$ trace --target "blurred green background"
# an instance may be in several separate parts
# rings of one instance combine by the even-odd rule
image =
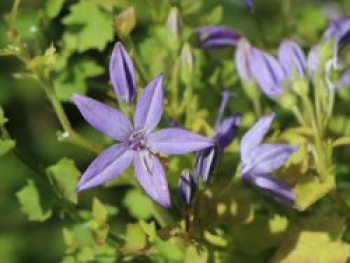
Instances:
[[[54,67],[54,83],[56,91],[73,126],[82,134],[95,142],[107,145],[109,141],[86,125],[74,105],[69,102],[71,92],[86,93],[96,98],[107,98],[108,103],[114,100],[108,76],[108,61],[114,42],[121,39],[125,41],[128,49],[134,48],[150,80],[157,72],[164,71],[168,79],[167,86],[171,86],[171,72],[167,71],[179,49],[167,32],[167,17],[172,6],[179,7],[183,22],[182,39],[191,42],[197,59],[197,80],[192,89],[196,96],[196,105],[187,112],[175,113],[170,106],[165,117],[174,117],[190,128],[194,119],[201,115],[209,124],[213,124],[220,99],[220,91],[225,88],[232,89],[238,96],[229,107],[230,112],[239,111],[243,113],[246,127],[253,121],[252,109],[239,88],[238,79],[234,71],[233,54],[232,50],[204,52],[197,48],[191,37],[192,29],[207,24],[223,24],[238,30],[255,45],[274,52],[283,38],[294,38],[306,49],[317,43],[330,20],[350,13],[350,0],[341,1],[263,0],[257,0],[253,11],[247,8],[244,0],[200,0],[196,1],[188,0],[169,1],[165,0],[78,0],[21,0],[16,19],[11,21],[12,0],[0,0],[0,50],[10,46],[11,28],[15,27],[30,56],[42,55],[51,44],[55,46],[59,54]],[[13,56],[0,56],[0,103],[9,121],[6,126],[12,138],[16,140],[17,150],[24,161],[20,161],[13,152],[0,157],[0,262],[59,262],[66,250],[62,233],[62,225],[69,226],[70,222],[60,219],[60,213],[53,211],[54,215],[44,222],[32,222],[21,212],[15,193],[22,189],[28,179],[36,176],[30,165],[43,169],[58,162],[63,157],[71,158],[82,171],[96,155],[88,150],[57,141],[57,131],[61,129],[54,112],[43,91],[34,80],[16,78],[16,73],[25,71],[24,65]],[[116,232],[122,231],[127,222],[134,219],[124,193],[130,193],[130,186],[123,185],[117,188],[97,188],[82,194],[78,206],[83,209],[89,209],[93,195],[119,209],[118,216],[110,224]],[[341,99],[337,106],[335,122],[333,126],[334,133],[350,133],[350,120],[346,115],[350,110],[348,106],[350,99],[349,92],[343,91],[338,95]],[[338,177],[349,173],[349,151],[344,150],[336,156],[339,160]],[[193,164],[193,157],[189,156],[177,160],[170,183],[175,189],[181,165]],[[133,6],[135,13],[135,25],[126,18],[119,16],[121,11]],[[289,125],[290,118],[279,109],[280,113],[279,122],[282,128]],[[146,211],[146,215],[137,215],[136,218],[150,218]],[[349,185],[345,180],[342,187],[347,190]],[[146,202],[141,195],[141,203]]]

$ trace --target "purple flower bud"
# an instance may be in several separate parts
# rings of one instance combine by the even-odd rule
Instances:
[[[251,66],[250,64],[252,60],[251,59],[253,48],[245,39],[242,39],[238,42],[235,57],[235,62],[238,74],[240,78],[244,81],[254,81],[254,78],[252,73]]]
[[[305,74],[306,60],[306,58],[303,52],[298,44],[293,41],[289,40],[284,40],[286,41],[281,42],[279,49],[279,61],[286,75],[290,80],[291,78],[292,80],[294,71],[302,78]]]
[[[277,59],[270,55],[255,48],[254,48],[250,57],[250,63],[252,73],[263,93],[267,96],[271,98],[278,98],[282,96],[283,92],[283,83],[285,79],[285,75],[281,66]]]
[[[124,101],[128,104],[130,104],[132,100],[136,95],[136,82],[134,74],[134,67],[131,59],[129,55],[126,51],[123,45],[119,42],[117,42],[114,47],[111,58],[109,67],[109,71],[112,84],[118,100],[120,101]]]
[[[324,36],[326,40],[330,40],[331,38],[335,38],[336,40],[337,41],[345,35],[350,29],[350,17],[342,17],[333,21],[331,24],[326,30],[324,34]]]
[[[201,48],[207,49],[224,48],[229,47],[236,46],[237,43],[241,36],[238,32],[234,30],[224,26],[205,26],[200,28],[199,27],[196,31],[196,32],[199,37],[200,45]]]
[[[181,176],[179,180],[179,197],[181,202],[188,207],[190,207],[197,191],[197,185],[194,176],[192,172],[188,170],[183,170]]]
[[[241,122],[241,115],[240,113],[236,113],[232,115],[232,116],[225,119],[224,120],[217,129],[215,137],[220,150],[224,150],[233,140],[234,139]]]
[[[247,6],[247,7],[251,9],[251,11],[254,7],[254,0],[247,0],[245,1]]]
[[[197,151],[196,160],[195,168],[197,181],[200,177],[205,184],[210,180],[211,176],[215,169],[217,164],[219,152],[219,150],[217,146],[213,146],[202,150],[198,152]]]

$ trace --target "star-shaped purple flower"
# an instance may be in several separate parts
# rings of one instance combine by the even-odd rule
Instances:
[[[297,146],[292,146],[285,144],[263,144],[261,143],[269,128],[275,116],[275,113],[261,117],[253,127],[243,136],[241,143],[241,159],[243,167],[242,174],[242,178],[255,186],[272,195],[277,200],[290,206],[294,206],[295,200],[295,195],[292,191],[290,186],[278,178],[271,175],[271,172],[278,169],[284,165],[289,158],[298,148]]]
[[[137,102],[133,120],[133,123],[121,112],[96,100],[80,95],[73,95],[73,100],[87,122],[99,131],[119,142],[111,146],[105,150],[92,162],[83,175],[78,184],[77,190],[82,191],[100,185],[119,176],[133,162],[136,175],[139,182],[148,195],[164,207],[170,207],[170,197],[165,173],[161,163],[156,154],[181,154],[197,151],[214,145],[212,139],[202,136],[180,128],[170,128],[154,131],[160,121],[163,111],[163,75],[158,75],[154,80],[150,82],[144,90]]]

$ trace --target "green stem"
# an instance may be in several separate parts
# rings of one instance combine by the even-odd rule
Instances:
[[[330,194],[331,198],[333,199],[340,209],[341,209],[348,219],[350,219],[350,208],[342,197],[335,188]]]

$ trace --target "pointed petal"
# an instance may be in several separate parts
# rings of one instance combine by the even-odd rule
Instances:
[[[278,201],[286,205],[293,207],[295,203],[296,197],[290,186],[283,181],[269,174],[245,174],[241,177],[247,181],[254,186],[264,191],[274,197]]]
[[[262,140],[268,131],[271,125],[273,120],[275,117],[275,113],[271,113],[273,114],[263,116],[259,118],[259,119],[255,124],[248,132],[246,132],[242,139],[241,144],[241,154],[243,163],[247,163],[249,160],[249,155],[252,150],[261,143]]]
[[[149,196],[163,207],[168,208],[171,206],[170,197],[168,186],[163,168],[158,158],[151,154],[145,151],[140,152],[134,152],[134,165],[136,176],[138,180],[142,187]]]
[[[298,150],[298,146],[292,146],[285,144],[262,144],[253,149],[248,155],[246,162],[242,173],[269,173],[283,166],[294,152]]]
[[[119,175],[128,167],[129,167],[133,159],[133,152],[129,150],[124,144],[117,144],[113,145],[105,150],[92,162],[83,175],[80,180],[77,187],[78,191],[85,190],[105,183],[106,182],[115,178]]]
[[[208,147],[198,152],[197,151],[195,168],[197,180],[200,177],[204,183],[208,182],[212,174],[215,169],[218,159],[219,152],[218,147],[212,146],[214,147]]]
[[[277,98],[283,95],[283,83],[285,76],[281,66],[277,60],[272,56],[268,54],[257,49],[253,49],[249,64],[251,67],[252,73],[263,93],[267,96],[271,98]]]
[[[252,61],[251,58],[253,49],[251,45],[244,39],[243,39],[238,42],[238,43],[235,55],[235,63],[239,77],[244,81],[254,81],[254,78],[251,69],[251,65],[249,64],[253,62]]]
[[[202,136],[180,128],[166,128],[168,129],[163,129],[149,135],[148,142],[150,149],[159,153],[168,154],[182,154],[190,152],[198,151],[205,148],[212,146],[214,143],[212,139]]]
[[[221,101],[217,117],[215,123],[214,129],[217,129],[219,126],[221,122],[224,115],[224,112],[226,108],[230,98],[232,95],[230,91],[226,90],[224,90],[221,94]]]
[[[281,42],[279,49],[279,55],[278,57],[281,64],[288,78],[293,78],[293,71],[297,71],[296,72],[300,77],[304,77],[306,64],[306,58],[304,54],[299,45],[295,42],[291,40],[285,40]]]
[[[124,47],[120,42],[117,42],[114,47],[111,58],[109,67],[109,71],[112,84],[118,100],[122,100],[129,104],[130,104],[132,100],[136,95],[136,82],[134,74],[134,67],[131,59]]]
[[[153,80],[147,85],[137,103],[134,118],[134,123],[135,127],[145,129],[146,132],[151,132],[158,124],[161,118],[163,111],[163,76],[164,75],[160,74]]]
[[[216,131],[216,135],[215,137],[217,140],[218,145],[221,150],[222,150],[228,146],[234,139],[239,126],[241,121],[241,116],[239,113],[235,113],[234,115],[225,119],[224,120],[221,124]]]
[[[179,195],[180,201],[188,207],[190,207],[193,200],[197,191],[197,185],[194,176],[192,172],[188,170],[183,170],[180,177],[179,182]]]
[[[130,133],[132,129],[132,126],[130,122],[123,113],[96,100],[83,96],[74,94],[72,98],[74,102],[83,116],[86,121],[97,130],[112,138],[116,140],[123,141]]]

